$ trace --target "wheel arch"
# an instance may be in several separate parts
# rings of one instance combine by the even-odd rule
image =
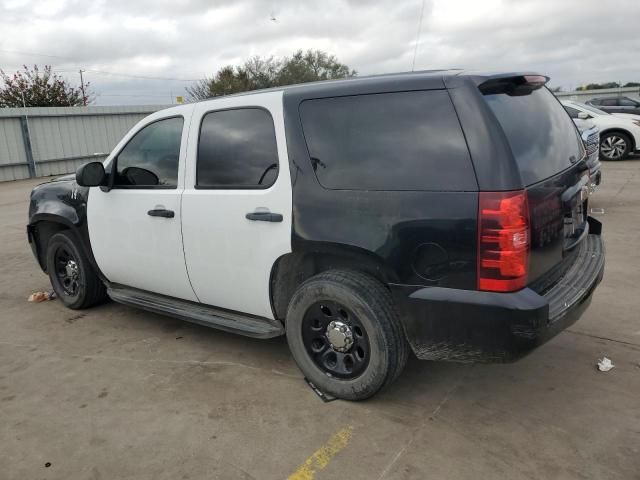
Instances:
[[[325,242],[319,242],[312,246],[283,255],[276,260],[272,266],[270,280],[270,301],[275,318],[284,321],[289,302],[297,288],[307,279],[325,271],[338,269],[359,271],[375,278],[385,285],[399,281],[396,274],[381,258],[369,251],[355,246]]]
[[[33,241],[35,245],[34,250],[38,263],[43,271],[47,273],[46,259],[46,255],[49,242],[52,236],[62,231],[68,231],[74,238],[78,247],[86,254],[88,254],[83,241],[77,230],[77,226],[71,219],[57,214],[41,213],[32,216],[28,228]]]
[[[619,133],[623,134],[628,137],[631,143],[629,152],[633,152],[637,147],[636,140],[633,134],[629,131],[619,127],[611,127],[606,129],[605,129],[600,132],[600,138],[610,133]]]

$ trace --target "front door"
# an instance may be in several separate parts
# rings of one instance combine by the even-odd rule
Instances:
[[[177,116],[165,118],[153,115],[147,123],[125,139],[125,144],[113,159],[108,169],[116,172],[111,180],[113,184],[111,191],[105,191],[98,187],[91,188],[88,201],[88,224],[91,247],[98,266],[110,282],[188,300],[197,300],[189,283],[185,264],[181,231],[181,204],[183,168],[186,153],[185,148],[188,131],[188,118]]]
[[[194,146],[188,153],[187,170],[183,200],[183,233],[186,263],[191,282],[199,300],[206,304],[269,318],[273,318],[270,302],[270,274],[275,261],[281,256],[291,251],[291,186],[282,113],[282,91],[266,94],[218,100],[195,105],[189,144]]]

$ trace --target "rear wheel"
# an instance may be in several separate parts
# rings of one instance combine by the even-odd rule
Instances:
[[[358,272],[336,270],[322,273],[304,282],[294,294],[289,306],[286,321],[287,339],[295,361],[307,378],[321,390],[336,397],[351,400],[364,400],[389,384],[402,372],[408,356],[408,346],[389,293],[380,282],[369,276]]]
[[[75,245],[74,240],[69,232],[61,231],[50,238],[47,249],[47,270],[53,288],[56,294],[66,306],[72,309],[84,309],[103,301],[106,297],[106,289],[92,267],[86,255]]]
[[[626,134],[619,132],[610,132],[602,135],[600,142],[600,152],[602,160],[620,160],[627,157],[631,148],[631,143],[630,139]]]

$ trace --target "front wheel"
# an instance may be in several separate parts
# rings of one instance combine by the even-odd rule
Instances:
[[[53,288],[56,294],[65,305],[72,309],[83,309],[103,301],[106,297],[106,289],[92,267],[86,255],[75,245],[73,237],[65,230],[52,236],[47,246],[47,271]]]
[[[368,275],[357,272],[335,270],[316,275],[302,284],[292,297],[286,319],[287,340],[295,361],[306,377],[322,391],[338,398],[350,400],[362,400],[370,397],[389,384],[402,372],[408,356],[408,346],[389,292],[381,283]]]
[[[621,160],[627,157],[630,152],[631,146],[630,138],[626,134],[619,132],[611,132],[602,136],[600,143],[600,152],[602,160]]]

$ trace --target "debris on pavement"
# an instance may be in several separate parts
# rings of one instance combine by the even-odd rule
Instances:
[[[52,300],[56,298],[56,294],[53,290],[48,292],[44,292],[40,291],[32,293],[28,298],[28,302],[33,302],[37,303],[45,301]]]
[[[599,370],[603,372],[607,372],[615,367],[615,366],[609,358],[605,357],[604,357],[598,361],[597,365]]]

